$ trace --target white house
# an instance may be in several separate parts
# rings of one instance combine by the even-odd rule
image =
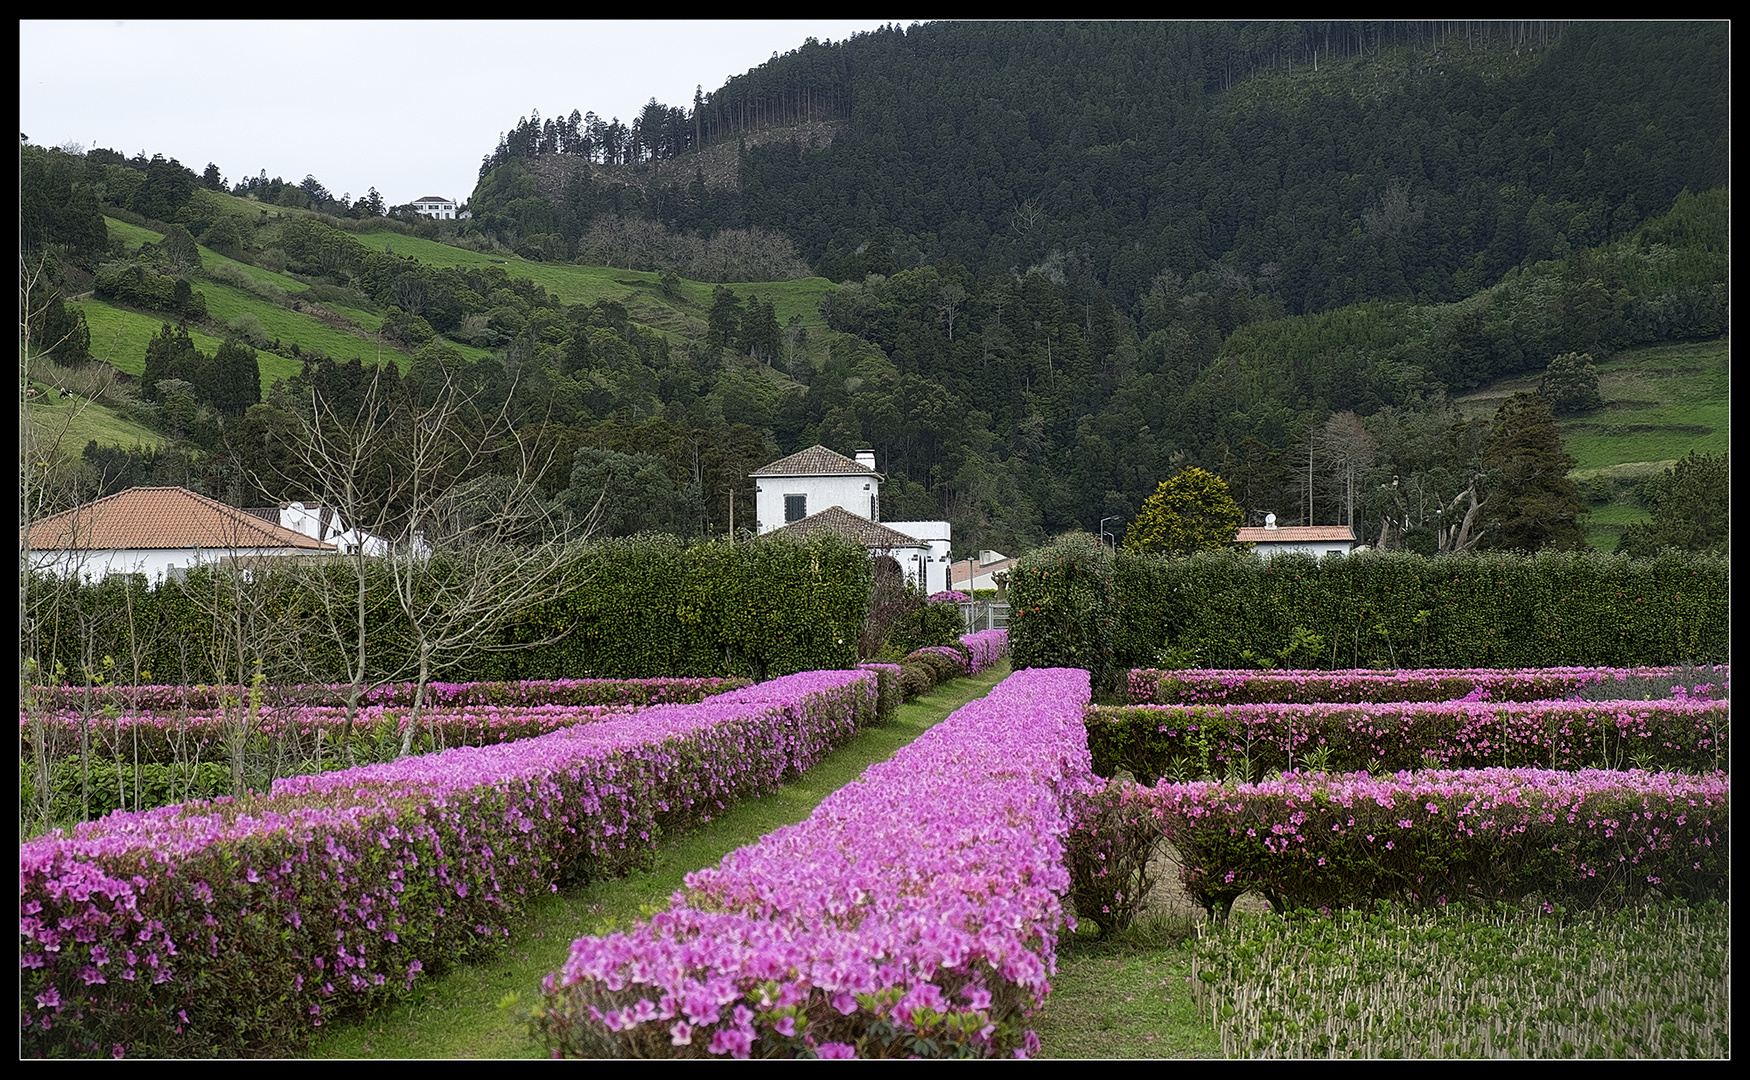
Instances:
[[[1276,526],[1274,513],[1266,516],[1266,526],[1238,529],[1236,542],[1255,544],[1252,551],[1261,558],[1267,559],[1277,554],[1292,552],[1309,554],[1316,558],[1329,554],[1348,554],[1355,546],[1356,540],[1349,526]]]
[[[797,534],[828,526],[865,544],[872,552],[891,554],[902,566],[908,579],[929,593],[948,589],[951,531],[947,521],[881,522],[879,492],[882,476],[876,470],[873,450],[858,451],[855,461],[818,444],[767,465],[747,475],[756,482],[756,532],[762,535],[815,519],[807,529],[789,529]],[[878,532],[865,529],[864,522],[883,526]],[[842,511],[844,516],[825,514],[834,509]]]
[[[916,538],[923,547],[912,566],[907,568],[907,579],[921,582],[922,591],[928,594],[949,590],[950,586],[951,555],[950,550],[950,524],[945,521],[890,521],[883,524],[899,533]]]
[[[178,570],[230,560],[283,556],[332,556],[337,547],[179,487],[136,487],[39,521],[21,533],[21,545],[34,568],[96,580],[115,574],[142,574],[155,584]]]
[[[314,539],[335,545],[340,554],[350,554],[360,548],[366,556],[377,557],[386,554],[389,549],[389,543],[381,537],[356,529],[347,529],[337,511],[330,507],[294,501],[282,504],[276,508],[249,508],[247,513]]]
[[[835,505],[869,521],[879,521],[879,486],[883,477],[874,470],[874,451],[859,451],[855,461],[818,445],[768,464],[747,475],[756,482],[756,531],[760,536]]]
[[[421,215],[439,219],[454,219],[457,215],[458,203],[445,197],[437,196],[424,196],[413,201],[412,205],[415,211]]]

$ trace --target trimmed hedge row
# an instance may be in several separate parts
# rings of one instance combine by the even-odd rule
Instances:
[[[1410,554],[1369,552],[1317,561],[1306,555],[1282,555],[1266,560],[1231,549],[1181,558],[1108,552],[1084,534],[1073,534],[1024,556],[1014,570],[1010,625],[1016,670],[1034,666],[1076,666],[1091,670],[1097,692],[1112,685],[1114,668],[1513,668],[1723,663],[1729,659],[1729,560],[1723,556],[1668,553],[1644,561],[1595,553],[1479,554],[1426,558]]]
[[[1667,665],[1686,662],[1721,663],[1729,661],[1729,560],[1725,557],[1670,553],[1644,561],[1597,553],[1475,554],[1430,558],[1400,553],[1365,553],[1315,562],[1310,556],[1281,555],[1266,561],[1248,553],[1227,551],[1176,559],[1118,553],[1113,570],[1116,607],[1111,647],[1123,668],[1166,666],[1228,668],[1288,667],[1491,668]],[[1024,620],[1015,627],[1017,656],[1031,627]]]
[[[864,548],[838,538],[820,535],[803,544],[781,536],[740,544],[713,542],[687,545],[672,537],[644,536],[602,542],[572,552],[562,573],[576,585],[559,598],[498,626],[487,645],[434,675],[450,682],[729,676],[762,679],[793,672],[852,668],[867,607],[872,571]],[[347,682],[344,659],[316,624],[311,592],[280,571],[257,571],[241,618],[234,617],[236,584],[204,568],[151,590],[118,577],[87,585],[27,576],[25,651],[47,681],[112,681],[137,668],[144,679],[192,684],[235,683],[238,646],[224,635],[242,621],[245,654],[260,650],[266,683]],[[396,674],[414,654],[406,618],[393,601],[386,574],[370,566],[370,679]],[[353,571],[347,560],[325,568],[343,597]],[[298,643],[296,648],[265,648],[260,642],[271,633]]]
[[[710,677],[681,679],[563,679],[458,683],[434,682],[426,686],[426,706],[432,708],[454,706],[641,705],[694,702],[712,694],[749,686],[748,679]],[[246,686],[178,685],[39,686],[34,689],[39,704],[51,710],[95,710],[111,708],[131,713],[218,709],[249,701],[253,689]],[[345,707],[349,685],[262,686],[261,699],[263,706],[293,705]],[[377,687],[363,695],[360,706],[411,707],[417,684],[405,681]]]
[[[734,799],[765,794],[873,719],[878,693],[867,672],[810,672],[695,704],[658,706],[535,739],[279,781],[268,797],[198,803],[119,815],[21,844],[21,1051],[33,1055],[279,1056],[302,1046],[325,1015],[384,1002],[411,985],[426,968],[446,964],[507,933],[507,922],[530,890],[551,888],[562,875],[615,875],[648,862],[662,828],[685,828]]]
[[[1145,786],[1164,776],[1186,781],[1233,776],[1246,780],[1291,770],[1394,772],[1429,768],[1541,767],[1558,769],[1638,767],[1696,773],[1714,772],[1729,763],[1730,702],[1675,698],[1663,701],[1578,701],[1343,704],[1273,704],[1094,707],[1084,717],[1095,773],[1110,778],[1123,767]]]
[[[1587,691],[1594,701],[1613,684],[1626,684],[1629,691],[1609,695],[1621,698],[1640,696],[1633,690],[1648,681],[1707,680],[1686,688],[1685,696],[1724,697],[1729,686],[1729,666],[1708,669],[1650,668],[1618,669],[1580,667],[1521,670],[1457,669],[1315,671],[1191,670],[1132,670],[1127,679],[1128,702],[1132,704],[1370,703],[1413,701],[1439,702],[1463,699],[1506,701],[1532,701],[1565,698]]]
[[[1293,776],[1258,785],[1174,784],[1147,790],[1131,785],[1124,798],[1136,807],[1129,819],[1147,818],[1180,852],[1185,886],[1193,899],[1221,915],[1245,892],[1259,891],[1276,907],[1350,907],[1385,898],[1425,907],[1464,899],[1517,900],[1533,895],[1583,906],[1622,904],[1657,893],[1694,902],[1727,897],[1729,888],[1729,780],[1723,773],[1703,777],[1638,771],[1489,769],[1421,772],[1377,779],[1366,774]]]
[[[1026,1019],[1043,1003],[1063,924],[1065,803],[1090,785],[1077,715],[1089,699],[1086,673],[1072,670],[1018,672],[822,802],[809,818],[728,855],[718,867],[692,873],[670,909],[621,933],[576,940],[564,968],[546,980],[535,1029],[554,1056],[637,1057],[1007,1057],[1038,1049]]]
[[[1111,554],[1091,536],[1076,532],[1018,559],[1012,574],[1009,623],[1011,660],[1016,671],[1037,667],[1064,667],[1088,670],[1094,694],[1108,692],[1115,687],[1114,633],[1119,611]]]

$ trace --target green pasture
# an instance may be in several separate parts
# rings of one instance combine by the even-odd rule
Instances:
[[[1660,346],[1622,352],[1597,365],[1604,407],[1587,413],[1557,419],[1569,452],[1577,459],[1574,475],[1580,479],[1608,470],[1617,475],[1656,473],[1690,452],[1723,453],[1729,446],[1729,338],[1709,342]],[[1519,391],[1535,391],[1540,375],[1507,379],[1454,399],[1464,416],[1489,419],[1506,399]]]
[[[533,262],[508,253],[478,253],[432,241],[389,232],[355,234],[355,239],[374,250],[392,251],[438,267],[501,265],[512,278],[527,278],[559,297],[563,304],[592,304],[603,299],[623,303],[637,321],[668,332],[682,332],[682,326],[672,325],[678,317],[691,316],[702,321],[712,302],[715,283],[681,280],[675,298],[663,296],[658,273],[565,263]],[[797,314],[811,328],[825,326],[818,309],[820,298],[837,287],[823,277],[780,282],[739,282],[727,284],[742,300],[753,294],[773,303],[780,326]]]
[[[32,382],[33,395],[26,400],[28,419],[38,440],[46,440],[58,447],[61,452],[76,456],[92,440],[104,445],[137,446],[160,446],[164,440],[160,433],[120,415],[113,409],[72,395],[66,395],[45,384]]]
[[[1592,512],[1582,522],[1589,546],[1611,552],[1627,523],[1649,519],[1649,511],[1634,499],[1635,490],[1646,477],[1660,473],[1689,453],[1723,453],[1730,447],[1729,337],[1714,341],[1660,346],[1622,352],[1597,365],[1603,408],[1557,420],[1568,450],[1578,461],[1570,475],[1587,491],[1587,481],[1602,480],[1609,493],[1608,501],[1592,500]],[[1503,401],[1518,391],[1536,391],[1539,375],[1504,380],[1455,399],[1462,413],[1471,418],[1490,418]]]
[[[352,332],[333,326],[308,314],[276,306],[242,290],[208,281],[202,284],[210,316],[226,325],[245,313],[254,315],[269,336],[285,342],[296,342],[304,351],[319,350],[338,360],[348,360],[357,357],[368,363],[389,361],[404,369],[411,361],[411,355],[398,348],[366,336],[362,329]],[[302,368],[302,361],[258,350],[263,392],[276,380],[296,376]]]
[[[95,359],[109,363],[120,370],[136,377],[143,374],[145,354],[148,344],[166,323],[174,325],[179,321],[173,316],[161,313],[148,313],[118,307],[90,297],[70,302],[69,307],[83,312],[90,334],[90,353]],[[190,325],[190,337],[201,352],[212,354],[223,344],[223,337],[215,336],[199,326]],[[211,299],[211,284],[203,283],[201,289]],[[264,371],[264,383],[268,382]]]
[[[107,232],[112,241],[119,237],[124,243],[127,250],[131,252],[147,244],[156,244],[164,238],[162,233],[106,216],[104,219]]]

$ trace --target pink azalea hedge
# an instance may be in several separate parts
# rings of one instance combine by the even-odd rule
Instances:
[[[670,910],[627,932],[576,941],[564,969],[548,979],[537,1028],[556,1056],[984,1056],[1021,1054],[1037,1046],[1024,1018],[1044,1001],[1064,914],[1066,801],[1092,788],[1080,715],[1090,696],[1086,671],[1035,668],[1012,675],[987,697],[962,708],[883,764],[824,800],[806,822],[779,830],[689,878]]]
[[[433,969],[507,933],[507,921],[528,892],[551,888],[560,874],[616,874],[649,861],[661,828],[708,817],[733,799],[767,794],[874,717],[877,690],[870,672],[846,671],[798,674],[692,705],[663,706],[525,740],[280,781],[270,796],[119,814],[21,844],[21,1049],[27,1054],[271,1055],[296,1051],[327,1015],[391,998]]]
[[[1139,704],[1373,702],[1406,701],[1448,701],[1474,694],[1498,701],[1530,701],[1568,697],[1589,685],[1630,678],[1669,675],[1673,668],[1540,668],[1536,669],[1422,669],[1394,671],[1363,669],[1340,671],[1296,670],[1132,670],[1128,677],[1128,702]],[[1720,666],[1715,684],[1694,696],[1722,696],[1729,683],[1729,667]]]
[[[1009,654],[1009,632],[1005,629],[993,629],[960,636],[961,649],[966,653],[968,674],[975,674],[995,665]]]
[[[1260,784],[1226,786],[1209,783],[1163,784],[1151,790],[1131,785],[1125,794],[1179,850],[1186,890],[1202,904],[1223,911],[1243,892],[1260,891],[1275,904],[1337,908],[1387,898],[1421,904],[1439,904],[1466,898],[1515,900],[1530,896],[1582,904],[1627,902],[1654,893],[1691,900],[1725,897],[1729,886],[1729,779],[1723,772],[1706,776],[1607,770],[1486,769],[1425,771],[1394,776],[1299,774]]]
[[[1400,702],[1377,704],[1257,704],[1095,707],[1086,716],[1095,772],[1110,777],[1121,767],[1147,786],[1163,775],[1179,778],[1224,777],[1237,769],[1249,778],[1314,766],[1332,772],[1414,769],[1432,765],[1445,768],[1524,767],[1566,768],[1642,766],[1676,771],[1710,772],[1729,763],[1730,704],[1720,700],[1677,698],[1660,701]]]
[[[657,678],[649,679],[573,679],[453,683],[436,682],[427,684],[427,706],[640,705],[693,702],[719,692],[749,686],[749,680],[737,678]],[[95,712],[108,708],[132,713],[151,712],[211,711],[251,698],[250,686],[108,685],[104,686],[55,686],[35,688],[42,705],[52,710],[81,710]],[[342,684],[268,687],[263,690],[264,702],[271,705],[345,706],[350,687]],[[417,685],[409,681],[378,686],[366,693],[361,704],[389,707],[411,707]]]

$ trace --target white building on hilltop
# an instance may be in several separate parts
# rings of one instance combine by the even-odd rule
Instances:
[[[415,211],[421,215],[439,219],[453,219],[457,217],[458,203],[445,197],[435,196],[424,196],[413,201],[412,205]]]
[[[889,554],[899,563],[907,579],[928,594],[949,589],[951,529],[947,521],[881,522],[879,488],[883,477],[876,470],[873,450],[861,450],[854,461],[819,444],[764,466],[747,475],[756,482],[756,532],[761,535],[781,530],[801,535],[824,529],[844,535],[864,545],[874,554]]]

